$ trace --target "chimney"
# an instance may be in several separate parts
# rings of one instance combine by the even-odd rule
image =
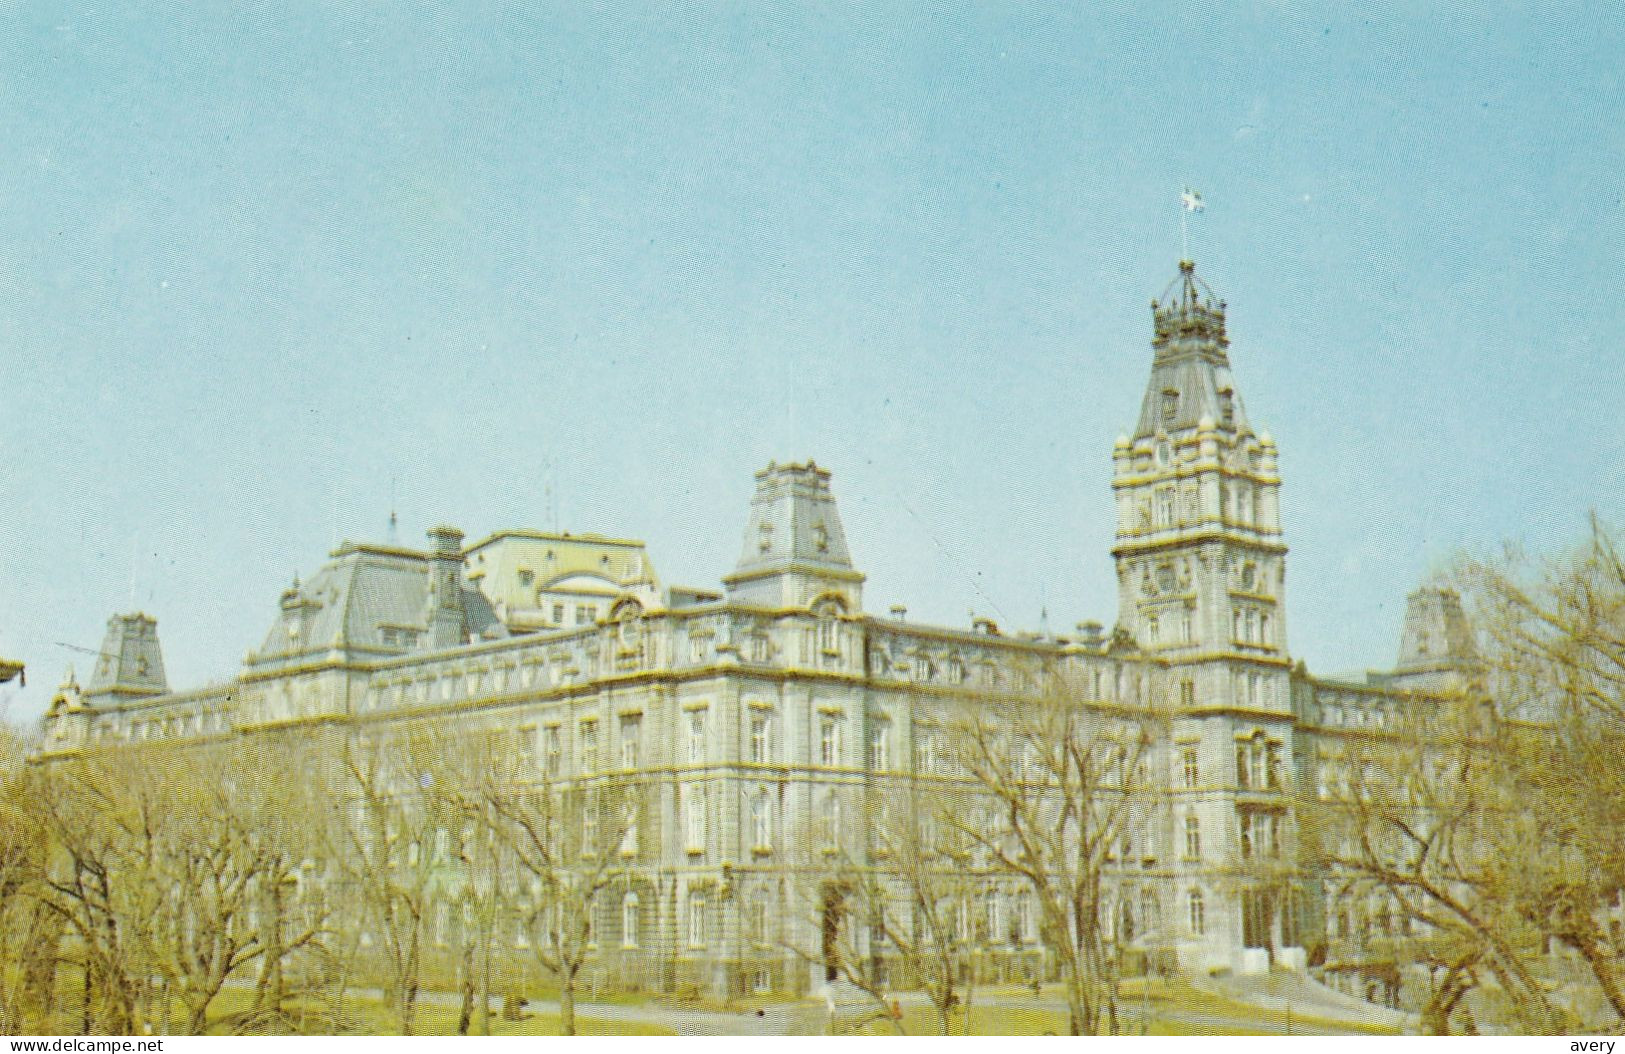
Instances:
[[[430,648],[451,647],[466,643],[469,635],[462,593],[463,579],[462,532],[454,527],[437,525],[426,532],[430,543],[428,588],[426,600],[425,620]]]

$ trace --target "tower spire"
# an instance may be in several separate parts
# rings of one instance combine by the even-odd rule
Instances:
[[[1188,259],[1179,262],[1178,273],[1159,299],[1153,301],[1153,360],[1137,427],[1115,444],[1113,486],[1118,505],[1117,560],[1120,588],[1120,622],[1143,648],[1189,665],[1194,698],[1230,701],[1267,709],[1286,705],[1281,673],[1287,662],[1283,606],[1284,556],[1278,513],[1277,453],[1273,441],[1250,428],[1231,371],[1225,327],[1226,303],[1215,298]]]

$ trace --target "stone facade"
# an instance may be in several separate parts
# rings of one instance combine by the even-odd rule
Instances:
[[[941,774],[936,731],[948,710],[991,698],[1039,701],[1058,677],[1102,708],[1154,709],[1168,717],[1152,765],[1158,785],[1110,866],[1111,923],[1124,946],[1192,970],[1302,967],[1326,928],[1315,877],[1291,873],[1294,795],[1324,779],[1344,737],[1386,722],[1415,692],[1448,691],[1471,662],[1471,638],[1453,594],[1429,589],[1412,596],[1399,669],[1355,685],[1315,679],[1289,659],[1276,444],[1251,428],[1230,369],[1224,314],[1188,265],[1153,309],[1153,364],[1138,424],[1112,451],[1117,514],[1118,631],[1108,636],[1090,624],[1071,637],[917,625],[863,611],[863,576],[848,551],[828,472],[814,464],[770,465],[758,474],[738,563],[718,591],[661,587],[641,543],[583,535],[507,531],[466,547],[455,528],[434,528],[424,549],[346,543],[312,578],[285,591],[266,638],[231,682],[191,692],[168,691],[153,619],[136,613],[113,618],[95,675],[83,690],[70,678],[46,717],[46,758],[157,741],[205,742],[321,728],[364,741],[427,725],[503,737],[538,779],[633,790],[635,835],[620,844],[627,879],[596,909],[601,968],[622,982],[652,989],[799,990],[821,979],[819,965],[787,949],[818,945],[816,916],[798,902],[797,882],[820,838],[861,859],[875,790]],[[990,873],[986,892],[983,969],[992,977],[1025,978],[1047,969],[1021,888]],[[436,917],[434,940],[458,920]]]

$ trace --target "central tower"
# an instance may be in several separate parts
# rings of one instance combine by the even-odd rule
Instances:
[[[1284,546],[1279,521],[1277,451],[1271,437],[1253,432],[1230,371],[1224,301],[1215,301],[1188,261],[1181,261],[1180,274],[1153,306],[1153,366],[1134,433],[1120,437],[1114,451],[1114,488],[1118,517],[1114,555],[1119,583],[1119,623],[1145,651],[1177,666],[1180,705],[1280,712],[1290,710],[1284,606]]]

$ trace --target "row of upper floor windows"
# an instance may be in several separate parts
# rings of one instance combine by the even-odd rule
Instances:
[[[1150,500],[1142,500],[1139,506],[1138,526],[1141,530],[1166,529],[1197,524],[1214,519],[1243,526],[1273,527],[1263,509],[1265,486],[1233,480],[1219,483],[1216,504],[1204,503],[1200,486],[1194,482],[1179,484],[1160,484],[1155,486]]]
[[[1367,700],[1341,699],[1335,697],[1331,699],[1323,698],[1319,700],[1320,719],[1326,726],[1334,727],[1365,728],[1387,728],[1398,720],[1400,712],[1396,704],[1388,700],[1374,699]]]
[[[124,719],[114,716],[103,716],[90,727],[89,736],[92,743],[139,742],[210,735],[225,732],[230,726],[230,721],[223,710],[160,714],[149,717],[131,717]]]

